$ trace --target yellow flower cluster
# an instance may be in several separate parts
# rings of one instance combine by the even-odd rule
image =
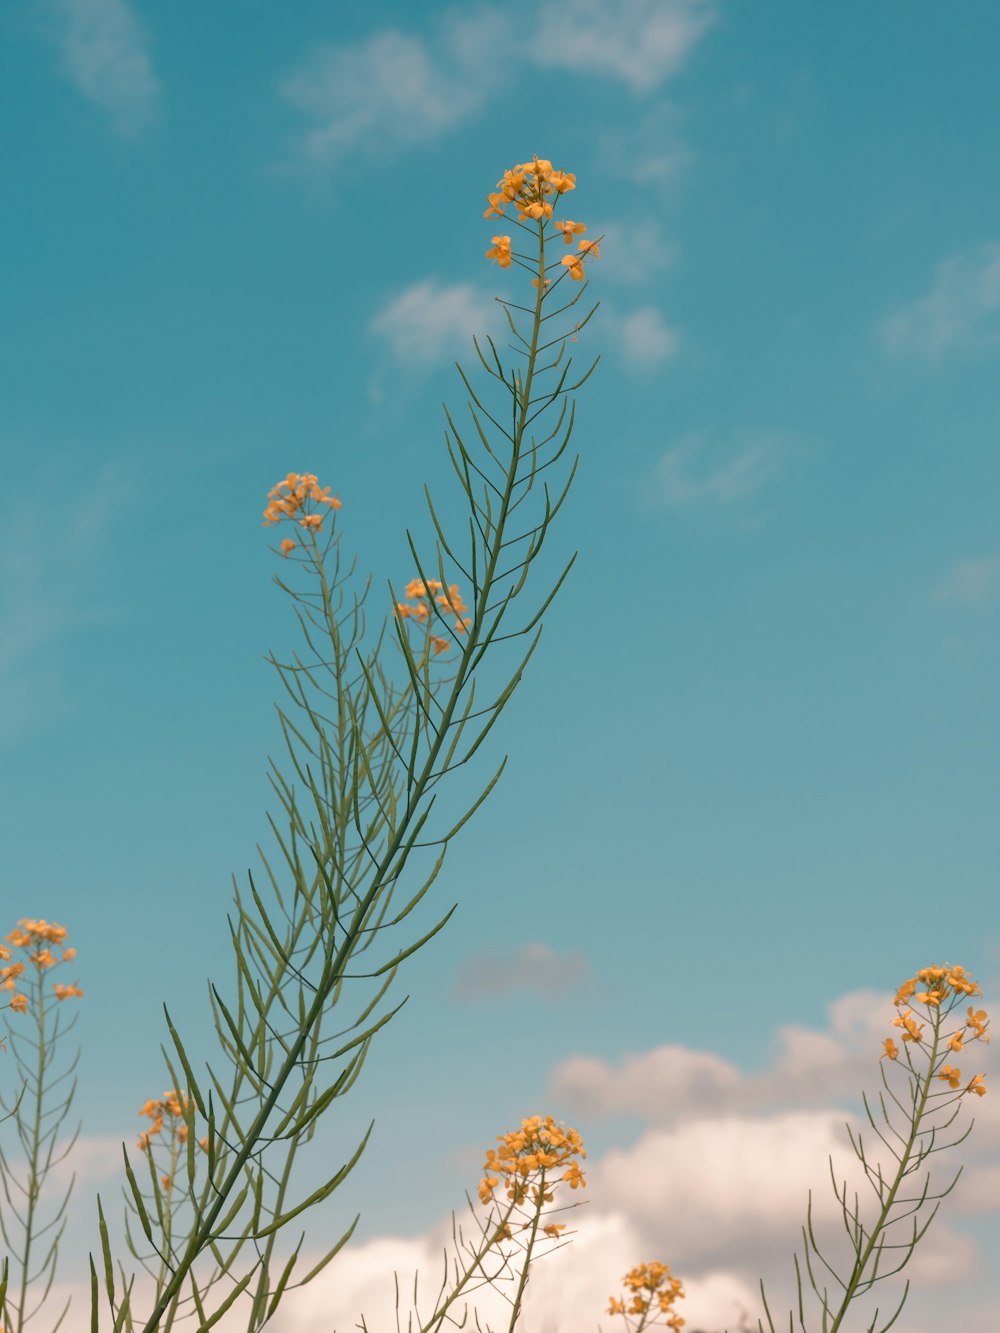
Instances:
[[[405,602],[397,603],[395,615],[402,620],[412,618],[422,625],[428,621],[430,614],[429,604],[433,595],[437,594],[435,599],[439,606],[455,615],[455,629],[458,634],[464,634],[472,618],[461,614],[469,610],[462,600],[457,583],[449,585],[447,592],[443,592],[443,584],[436,579],[425,582],[417,577],[407,584],[405,594],[408,599],[420,599],[415,606]],[[449,640],[432,634],[429,639],[436,656],[449,648]]]
[[[531,162],[519,164],[507,171],[497,185],[497,190],[487,195],[490,207],[484,213],[484,218],[503,217],[508,204],[516,205],[521,223],[531,220],[542,222],[552,219],[553,207],[550,196],[563,194],[575,188],[576,175],[553,169],[551,161],[536,157]],[[577,281],[583,280],[583,261],[584,257],[599,258],[599,246],[595,241],[579,240],[577,254],[565,256],[560,263],[569,269],[571,279]],[[497,262],[502,269],[512,265],[511,238],[505,234],[492,237],[493,246],[485,252],[486,257]],[[587,229],[584,223],[561,219],[553,224],[561,232],[566,246],[571,245],[575,236],[582,236]],[[538,287],[538,279],[534,278],[532,283]],[[550,279],[544,279],[546,287]]]
[[[309,498],[338,510],[343,506],[339,498],[329,495],[330,486],[320,489],[316,475],[289,473],[286,479],[278,483],[268,494],[269,503],[264,512],[264,526],[279,522],[286,517],[293,519]],[[317,531],[321,528],[325,515],[314,513],[306,514],[297,520],[300,526]],[[298,543],[287,537],[279,544],[283,555],[287,556]]]
[[[72,960],[76,955],[76,948],[64,948],[63,942],[69,935],[65,927],[45,921],[21,918],[18,924],[25,929],[15,929],[6,936],[6,941],[15,948],[34,950],[28,956],[28,961],[41,971]],[[17,962],[0,969],[0,989],[16,992],[16,979],[26,971],[25,962]],[[84,994],[78,986],[53,983],[53,990],[58,1000]],[[14,1012],[25,1013],[27,1008],[27,996],[14,993],[9,1006]],[[0,944],[0,960],[9,960],[12,956],[10,950]],[[51,945],[60,947],[59,957],[52,952]]]
[[[25,970],[24,962],[18,962],[6,967],[0,968],[0,988],[10,991],[15,992],[8,1006],[15,1012],[25,1013],[28,999],[22,994],[16,994],[16,980]],[[0,960],[9,960],[11,956],[11,951],[0,944]]]
[[[186,1094],[173,1089],[163,1094],[163,1098],[158,1100],[148,1100],[140,1110],[138,1115],[149,1117],[153,1122],[150,1130],[142,1134],[137,1142],[138,1149],[145,1151],[150,1150],[152,1137],[159,1134],[163,1128],[165,1115],[171,1118],[171,1135],[182,1145],[186,1143],[188,1128],[184,1118],[186,1107],[191,1104]],[[171,1189],[172,1178],[169,1174],[161,1178],[165,1190]],[[199,1140],[201,1148],[207,1151],[209,1140],[207,1136]]]
[[[493,1190],[500,1183],[499,1174],[507,1175],[507,1198],[518,1204],[527,1192],[527,1177],[534,1171],[555,1167],[569,1160],[571,1164],[561,1177],[573,1190],[587,1185],[579,1164],[570,1160],[573,1156],[587,1157],[579,1134],[573,1129],[560,1130],[551,1116],[544,1118],[535,1116],[521,1121],[521,1130],[497,1137],[502,1146],[499,1151],[488,1149],[483,1169],[487,1173],[478,1188],[480,1200],[485,1204],[493,1200]],[[552,1193],[537,1184],[532,1192],[536,1206],[552,1201]],[[546,1235],[556,1239],[565,1226],[561,1224],[548,1224],[543,1229]],[[508,1223],[499,1230],[508,1239],[513,1238]],[[527,1228],[531,1223],[524,1223],[522,1229]]]
[[[671,1312],[675,1300],[684,1296],[683,1285],[679,1279],[670,1277],[669,1266],[655,1262],[638,1266],[625,1275],[623,1281],[634,1293],[630,1307],[626,1308],[624,1301],[611,1297],[608,1313],[613,1314],[619,1313],[644,1314],[650,1306],[652,1296],[658,1293],[659,1311],[670,1316],[664,1326],[678,1331],[686,1322],[683,1318]],[[643,1291],[648,1291],[648,1296],[638,1295]],[[665,1281],[668,1285],[660,1290]]]
[[[894,1004],[900,1009],[912,996],[932,1010],[939,1010],[942,1001],[951,993],[958,995],[981,994],[981,988],[969,978],[964,967],[947,965],[923,968],[899,987]],[[989,1042],[988,1017],[984,1010],[975,1010],[971,1005],[966,1008],[968,1016],[965,1022],[945,1039],[952,1052],[961,1052],[969,1039]],[[893,1025],[903,1028],[902,1041],[922,1044],[924,1029],[917,1021],[910,1007],[891,1021]],[[949,1064],[943,1064],[936,1077],[948,1083],[952,1089],[957,1089],[962,1081],[961,1070]],[[965,1092],[985,1097],[984,1075],[978,1074],[964,1087]],[[891,1038],[886,1038],[881,1058],[898,1059],[899,1050]]]

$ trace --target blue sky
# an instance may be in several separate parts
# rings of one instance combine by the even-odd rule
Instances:
[[[485,196],[506,168],[537,153],[578,176],[570,214],[606,236],[588,294],[602,305],[573,350],[603,359],[578,401],[579,474],[524,603],[534,609],[573,550],[580,554],[484,763],[511,755],[500,787],[453,848],[416,925],[458,908],[447,928],[400,972],[393,995],[411,995],[317,1141],[341,1157],[375,1116],[370,1150],[323,1218],[342,1230],[361,1208],[354,1288],[337,1296],[341,1327],[377,1308],[387,1266],[439,1262],[439,1231],[475,1183],[483,1151],[526,1115],[551,1113],[583,1134],[595,1177],[575,1245],[550,1263],[583,1276],[553,1325],[614,1326],[602,1303],[631,1264],[659,1257],[687,1282],[689,1326],[732,1330],[762,1271],[783,1306],[809,1184],[831,1201],[826,1157],[871,1088],[896,986],[922,965],[959,961],[982,983],[986,1009],[1000,982],[998,758],[1000,232],[994,61],[1000,14],[986,5],[761,5],[640,0],[546,0],[536,5],[240,4],[183,7],[110,0],[17,0],[2,16],[6,248],[0,441],[6,477],[0,545],[0,804],[6,932],[24,915],[66,925],[85,997],[63,1058],[83,1047],[70,1129],[82,1118],[74,1230],[59,1277],[72,1288],[96,1239],[94,1189],[116,1210],[118,1143],[140,1131],[138,1106],[164,1089],[162,1000],[200,1058],[212,1058],[205,981],[229,986],[231,885],[269,853],[267,755],[283,760],[273,705],[282,688],[264,655],[290,656],[301,640],[260,510],[287,471],[313,471],[341,497],[342,552],[373,578],[370,606],[414,574],[404,530],[429,549],[424,482],[460,530],[440,404],[464,410],[456,359],[474,374],[473,333],[500,331],[495,295],[524,300],[525,277],[489,264]],[[1000,1114],[989,1095],[976,1106],[965,1175],[930,1231],[902,1333],[927,1333],[944,1312],[985,1333],[998,1296],[984,1257],[1000,1238]],[[329,1329],[333,1297],[327,1287],[300,1306],[298,1328]],[[548,1279],[538,1277],[539,1327],[549,1333]]]

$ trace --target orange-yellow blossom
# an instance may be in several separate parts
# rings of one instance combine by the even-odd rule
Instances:
[[[913,996],[931,1009],[940,1011],[942,1001],[952,994],[972,995],[981,993],[981,989],[968,975],[964,967],[947,964],[921,969],[899,987],[894,1001],[899,1009]],[[969,1041],[982,1040],[989,1041],[987,1013],[983,1010],[975,1010],[971,1005],[967,1007],[968,1019],[959,1028],[944,1038],[950,1052],[961,1053]],[[917,1023],[910,1008],[892,1020],[893,1025],[904,1028],[903,1040],[921,1043],[924,1029]],[[956,1090],[962,1083],[961,1069],[946,1063],[941,1065],[935,1076]],[[985,1096],[984,1075],[974,1075],[964,1091]],[[899,1052],[891,1039],[885,1039],[882,1055],[895,1060]]]
[[[553,213],[553,205],[541,199],[533,199],[535,200],[518,201],[517,205],[520,211],[521,217],[537,220],[543,217],[550,219]]]
[[[922,1038],[923,1028],[918,1026],[912,1015],[912,1011],[907,1010],[906,1014],[897,1017],[892,1020],[893,1024],[904,1028],[903,1038],[904,1042],[914,1041],[919,1043]]]
[[[985,1030],[985,1025],[987,1018],[987,1014],[983,1009],[975,1013],[972,1006],[968,1006],[968,1018],[966,1026],[974,1029],[978,1038],[990,1043],[991,1038]]]
[[[468,610],[461,597],[458,584],[452,584],[444,591],[444,585],[438,580],[423,580],[415,577],[406,585],[405,592],[406,598],[419,599],[414,607],[402,601],[396,604],[395,613],[399,620],[414,618],[422,625],[428,621],[430,614],[429,603],[432,599],[443,609],[455,615],[455,633],[464,634],[471,621],[471,616],[461,614]],[[430,635],[430,643],[436,656],[447,650],[449,645],[448,640],[440,636]]]
[[[492,248],[485,252],[486,257],[492,260],[496,260],[501,268],[507,269],[512,265],[511,240],[509,236],[498,235],[492,238],[493,242]]]
[[[44,920],[33,920],[22,917],[18,924],[25,927],[25,931],[15,930],[4,937],[16,947],[30,947],[42,942],[60,945],[68,933],[67,929],[55,923],[51,924]]]
[[[11,931],[5,938],[13,947],[33,951],[28,954],[28,960],[40,971],[52,968],[73,959],[77,952],[75,948],[66,948],[63,943],[69,935],[67,929],[56,923],[50,923],[43,919],[20,918],[18,925],[24,928]],[[23,961],[0,969],[0,989],[14,990],[17,977],[24,973],[26,965]],[[83,992],[75,986],[54,986],[58,1000],[74,995],[82,996]],[[14,995],[9,1006],[17,1013],[26,1013],[28,1000],[22,995]],[[12,953],[4,946],[0,946],[0,958],[9,959]],[[50,945],[60,946],[61,956],[56,956]]]
[[[330,487],[319,488],[316,474],[305,474],[289,473],[285,479],[277,484],[268,494],[269,503],[264,512],[264,526],[279,522],[284,518],[293,519],[309,498],[337,510],[343,507],[339,498],[330,495]],[[310,514],[296,520],[301,527],[319,531],[325,515]],[[279,545],[284,557],[298,544],[287,537]]]
[[[669,1314],[665,1327],[675,1330],[681,1329],[686,1322],[682,1317],[671,1313],[675,1300],[684,1296],[683,1283],[678,1279],[669,1276],[669,1266],[658,1263],[652,1263],[647,1265],[640,1265],[624,1276],[623,1281],[634,1293],[631,1305],[627,1310],[624,1301],[611,1296],[609,1310],[611,1314],[622,1313],[643,1314],[649,1309],[652,1295],[657,1295],[660,1312]],[[642,1290],[649,1291],[649,1297],[638,1295]],[[660,1290],[666,1280],[668,1285]]]
[[[522,221],[552,218],[553,208],[547,197],[555,194],[560,195],[575,188],[575,174],[554,170],[550,160],[536,157],[532,161],[518,164],[511,170],[506,170],[495,191],[487,195],[489,207],[484,214],[484,218],[503,216],[508,203],[515,203]],[[488,258],[500,258],[492,252],[487,252]],[[493,238],[495,247],[498,238]]]
[[[563,240],[567,246],[571,245],[575,235],[582,235],[586,230],[585,224],[576,222],[569,220],[559,220],[554,223],[555,228],[559,229],[563,234]]]
[[[950,1087],[954,1089],[958,1087],[961,1079],[961,1071],[949,1064],[945,1064],[937,1076],[940,1079],[949,1083]]]
[[[138,1114],[150,1118],[153,1122],[151,1128],[139,1137],[138,1148],[145,1150],[150,1146],[151,1138],[162,1130],[165,1115],[169,1115],[173,1121],[180,1121],[180,1124],[174,1123],[172,1128],[182,1143],[186,1141],[187,1133],[187,1126],[184,1122],[185,1108],[192,1103],[197,1112],[197,1105],[191,1102],[187,1095],[175,1089],[164,1093],[162,1099],[150,1099],[143,1105]]]
[[[521,1131],[497,1137],[502,1146],[498,1151],[488,1149],[484,1166],[486,1174],[479,1187],[480,1200],[486,1204],[492,1197],[493,1189],[500,1183],[499,1174],[508,1176],[507,1197],[513,1200],[523,1198],[526,1191],[526,1178],[532,1171],[570,1163],[561,1178],[569,1183],[572,1190],[587,1184],[578,1163],[569,1160],[575,1155],[586,1157],[579,1134],[573,1129],[560,1130],[551,1116],[546,1117],[544,1124],[539,1116],[523,1120]],[[536,1186],[535,1196],[538,1203],[540,1195]]]
[[[0,977],[4,978],[2,985],[4,989],[13,990],[16,984],[16,978],[24,972],[26,965],[22,962],[17,962],[0,970]]]

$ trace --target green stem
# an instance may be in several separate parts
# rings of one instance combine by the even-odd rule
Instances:
[[[214,1238],[214,1228],[260,1138],[287,1082],[296,1067],[313,1026],[320,1020],[327,998],[340,977],[355,945],[352,930],[348,930],[331,968],[326,968],[296,1040],[292,1042],[279,1072],[252,1123],[211,1208],[193,1232],[178,1264],[143,1328],[143,1333],[158,1333],[161,1318],[183,1284],[196,1259]],[[479,638],[481,619],[476,617],[470,627],[465,649],[435,738],[430,744],[426,761],[410,795],[402,818],[374,875],[371,886],[355,911],[354,926],[361,923],[383,888],[387,874],[402,843],[404,832],[416,811],[431,778],[469,672],[469,665]],[[520,387],[519,418],[515,431],[512,456],[487,568],[483,579],[480,603],[484,603],[494,582],[518,468],[537,355],[544,294],[544,223],[539,219],[539,282],[526,375]]]
[[[41,1139],[41,1105],[46,1063],[46,1047],[44,1029],[45,1015],[43,975],[43,969],[36,964],[38,989],[38,1023],[39,1041],[37,1063],[37,1085],[33,1121],[28,1183],[28,1206],[25,1224],[25,1244],[19,1296],[17,1307],[18,1333],[23,1329],[29,1266],[33,1234],[33,1224],[40,1191],[38,1168],[38,1161]]]
[[[939,1012],[935,1014],[934,1034],[928,1072],[912,1123],[911,1131],[892,1186],[885,1200],[876,1224],[862,1253],[857,1256],[841,1307],[830,1329],[830,1333],[837,1333],[856,1293],[879,1235],[883,1229],[905,1175],[929,1094],[935,1066],[938,1046],[940,1038],[941,1016]]]

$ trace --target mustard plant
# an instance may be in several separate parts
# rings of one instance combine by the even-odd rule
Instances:
[[[880,1065],[883,1087],[907,1121],[901,1130],[896,1128],[881,1092],[879,1100],[890,1138],[877,1127],[866,1095],[862,1096],[868,1120],[879,1139],[898,1163],[892,1181],[883,1177],[881,1165],[868,1162],[861,1134],[856,1138],[848,1125],[850,1140],[876,1198],[876,1215],[872,1224],[863,1223],[857,1194],[852,1207],[848,1204],[846,1180],[839,1193],[831,1156],[830,1171],[835,1195],[841,1205],[854,1260],[847,1278],[841,1278],[819,1251],[812,1222],[812,1198],[810,1190],[806,1225],[802,1230],[807,1276],[820,1305],[822,1333],[835,1333],[843,1327],[853,1301],[871,1291],[877,1281],[902,1271],[962,1170],[941,1194],[929,1194],[930,1174],[918,1194],[903,1194],[907,1182],[931,1154],[965,1141],[975,1121],[951,1144],[937,1144],[937,1135],[955,1121],[963,1097],[986,1095],[982,1073],[964,1081],[960,1070],[952,1063],[971,1041],[989,1041],[987,1013],[968,1005],[966,1019],[950,1032],[941,1031],[945,1021],[963,997],[982,994],[961,965],[924,967],[899,987],[894,1002],[898,1012],[891,1024],[901,1029],[910,1097],[907,1105],[890,1088],[884,1065]],[[840,1296],[832,1300],[826,1286],[820,1292],[811,1256],[820,1260],[839,1286]],[[866,1333],[885,1333],[899,1317],[910,1289],[907,1279],[899,1304],[887,1323],[876,1329],[879,1312],[877,1307]],[[795,1261],[799,1329],[806,1330],[802,1275],[797,1253]],[[891,1037],[885,1039],[880,1057],[898,1069],[900,1050]],[[891,1228],[912,1218],[912,1234],[907,1242],[888,1239]],[[884,1251],[904,1251],[897,1267],[879,1272]],[[917,1215],[928,1199],[938,1201],[919,1229]],[[761,1281],[761,1292],[769,1333],[776,1332]],[[918,1050],[927,1057],[926,1069],[917,1070],[910,1052]],[[923,1024],[908,1003],[913,996],[925,1009]],[[933,1120],[952,1106],[955,1110],[943,1123]],[[794,1332],[793,1311],[789,1311],[789,1329]],[[764,1333],[763,1321],[758,1320],[759,1333]]]
[[[0,1178],[6,1206],[0,1210],[0,1234],[20,1265],[20,1280],[13,1295],[8,1294],[5,1280],[0,1287],[0,1313],[6,1333],[19,1333],[46,1301],[54,1279],[58,1243],[65,1227],[63,1215],[75,1182],[75,1174],[54,1219],[42,1227],[39,1222],[40,1197],[48,1172],[72,1150],[80,1127],[59,1157],[54,1158],[56,1134],[67,1114],[75,1092],[75,1078],[53,1124],[45,1125],[52,1112],[43,1109],[46,1093],[74,1072],[80,1051],[69,1070],[52,1080],[53,1048],[58,1040],[62,1001],[84,995],[78,984],[52,983],[50,996],[44,983],[54,969],[74,960],[76,948],[66,947],[67,930],[58,924],[22,918],[17,928],[4,938],[22,957],[10,964],[11,949],[0,944],[0,959],[8,963],[0,971],[0,985],[11,993],[9,1008],[16,1014],[33,1013],[36,1021],[36,1036],[10,1029],[12,1050],[23,1077],[21,1092],[12,1109],[0,1091],[0,1106],[16,1119],[20,1142],[26,1158],[26,1180],[19,1180],[0,1146]],[[56,1225],[60,1226],[37,1270],[32,1272],[38,1240]],[[28,1310],[28,1285],[48,1274],[44,1291],[32,1310]],[[27,977],[27,991],[17,991],[18,980]],[[53,1009],[57,1012],[52,1032],[47,1031]],[[22,1055],[22,1045],[34,1051],[30,1059]],[[66,1313],[66,1306],[54,1328],[58,1329]],[[65,1030],[70,1031],[77,1019],[76,1013]],[[21,1106],[27,1097],[27,1109],[22,1117]],[[20,1248],[13,1232],[20,1232]]]
[[[403,1005],[371,1018],[402,963],[445,927],[454,906],[432,928],[364,971],[348,970],[382,932],[397,926],[414,910],[436,879],[451,841],[485,800],[505,768],[505,759],[463,815],[441,828],[430,823],[441,782],[470,762],[510,699],[539,641],[542,617],[574,563],[572,556],[543,601],[517,626],[510,615],[574,478],[578,457],[554,493],[547,477],[568,448],[576,415],[570,395],[588,379],[598,361],[573,382],[567,344],[595,313],[550,336],[551,322],[576,306],[586,289],[583,263],[599,258],[598,242],[578,240],[575,252],[547,263],[546,247],[556,233],[569,248],[586,226],[553,218],[554,206],[575,187],[575,177],[536,157],[504,173],[485,216],[503,216],[509,206],[534,249],[525,254],[498,235],[486,256],[533,273],[531,305],[501,300],[520,364],[507,369],[492,337],[473,345],[500,405],[488,404],[458,367],[468,394],[470,427],[461,431],[445,408],[447,453],[468,506],[467,544],[447,534],[425,486],[436,541],[430,560],[406,531],[415,571],[402,600],[389,582],[387,611],[404,674],[398,689],[382,661],[386,618],[373,648],[362,651],[369,580],[346,612],[340,560],[336,518],[342,502],[311,473],[290,473],[269,494],[264,525],[294,521],[300,530],[276,549],[284,559],[306,566],[319,592],[300,592],[274,579],[292,597],[311,660],[271,661],[300,717],[277,709],[293,772],[286,777],[272,760],[269,778],[288,819],[285,831],[268,816],[285,865],[285,885],[258,846],[269,887],[267,903],[251,872],[248,903],[234,880],[235,918],[229,923],[236,964],[235,1000],[210,983],[209,1000],[229,1079],[209,1063],[199,1077],[165,1005],[169,1045],[162,1049],[173,1089],[163,1097],[179,1150],[162,1174],[153,1163],[155,1133],[144,1136],[151,1195],[141,1189],[123,1143],[126,1203],[150,1249],[141,1254],[126,1220],[128,1249],[158,1280],[151,1309],[133,1310],[134,1273],[116,1272],[101,1195],[97,1197],[101,1255],[90,1258],[91,1328],[97,1330],[105,1307],[115,1330],[167,1330],[190,1309],[204,1330],[216,1324],[245,1291],[249,1296],[248,1333],[272,1318],[285,1290],[314,1278],[350,1238],[358,1218],[309,1272],[292,1282],[304,1235],[278,1273],[273,1250],[279,1233],[332,1194],[358,1162],[372,1131],[368,1130],[348,1162],[303,1199],[288,1196],[296,1150],[312,1139],[323,1113],[355,1083],[374,1036]],[[323,1026],[349,980],[380,980],[378,993],[351,1025],[327,1036]],[[505,684],[483,704],[481,664],[504,643],[532,636]],[[387,920],[392,898],[414,852],[437,848],[437,857],[417,892]],[[431,679],[432,659],[456,649],[451,677]],[[249,1240],[256,1260],[236,1281],[237,1256]],[[564,278],[581,288],[557,309],[550,308]],[[536,435],[535,421],[555,408],[555,419]],[[341,1062],[334,1077],[319,1078],[327,1062]],[[519,331],[513,311],[526,316],[526,333]],[[196,1273],[196,1265],[211,1259],[211,1273]],[[219,1300],[213,1290],[221,1281],[230,1288]]]
[[[545,1238],[559,1240],[566,1224],[540,1220],[557,1209],[543,1215],[543,1204],[553,1202],[556,1179],[551,1173],[558,1165],[570,1164],[558,1179],[567,1182],[573,1190],[586,1187],[585,1177],[573,1156],[586,1157],[579,1134],[573,1129],[560,1129],[552,1117],[535,1116],[522,1122],[520,1131],[498,1136],[500,1151],[488,1150],[478,1191],[480,1202],[492,1206],[486,1222],[478,1222],[481,1243],[467,1246],[452,1214],[452,1233],[457,1249],[465,1248],[471,1257],[460,1274],[456,1258],[453,1290],[444,1298],[449,1265],[445,1251],[444,1276],[433,1312],[426,1321],[418,1313],[419,1276],[414,1277],[413,1300],[419,1333],[438,1333],[445,1321],[457,1323],[450,1310],[457,1301],[484,1286],[514,1279],[510,1256],[502,1247],[512,1241],[525,1257],[513,1299],[502,1292],[512,1307],[509,1326],[512,1331],[520,1316],[531,1261],[564,1247],[568,1239],[538,1255],[535,1248]],[[503,1261],[495,1272],[486,1272],[485,1259],[496,1248]],[[508,1205],[503,1209],[493,1194],[505,1174]],[[516,1213],[521,1219],[518,1231],[528,1233],[522,1244],[516,1243],[512,1220]],[[398,1327],[399,1285],[397,1274],[395,1288]],[[530,1187],[532,1198],[530,1209],[523,1206]],[[467,1193],[466,1198],[475,1220],[475,1209]],[[363,1313],[359,1327],[368,1332]],[[464,1327],[466,1313],[458,1327]],[[412,1316],[407,1327],[413,1330]]]
[[[594,369],[569,386],[568,330],[547,339],[546,322],[574,307],[585,289],[583,263],[599,257],[599,242],[580,239],[586,225],[552,214],[576,178],[538,157],[503,173],[484,216],[511,219],[534,243],[530,255],[514,249],[509,235],[494,235],[486,258],[532,272],[533,304],[501,301],[523,365],[506,371],[493,340],[475,350],[506,411],[490,411],[461,368],[475,440],[464,438],[445,408],[447,452],[469,506],[468,549],[458,554],[426,493],[436,537],[434,563],[426,562],[406,532],[416,572],[399,595],[388,585],[389,619],[405,673],[398,689],[382,664],[385,620],[374,649],[362,653],[369,582],[344,614],[344,585],[335,520],[342,502],[311,473],[289,473],[268,495],[265,526],[293,521],[302,531],[281,541],[275,551],[306,566],[320,586],[312,595],[275,582],[292,597],[312,661],[269,659],[304,721],[276,709],[301,793],[271,760],[271,781],[289,821],[284,835],[268,816],[291,882],[290,893],[258,847],[270,887],[271,911],[250,873],[251,912],[234,881],[236,920],[229,923],[237,970],[235,1004],[209,986],[214,1025],[232,1073],[228,1089],[210,1064],[205,1096],[165,1005],[171,1049],[162,1052],[174,1086],[138,1112],[152,1122],[136,1144],[146,1161],[150,1192],[141,1189],[123,1143],[127,1249],[156,1280],[152,1307],[144,1316],[131,1308],[134,1277],[119,1263],[120,1296],[102,1203],[98,1200],[104,1294],[114,1330],[167,1330],[191,1313],[208,1330],[246,1293],[248,1333],[271,1320],[285,1291],[314,1279],[349,1240],[358,1218],[309,1272],[292,1280],[305,1235],[277,1274],[274,1243],[286,1227],[332,1194],[357,1163],[371,1134],[371,1125],[349,1161],[302,1200],[288,1197],[297,1149],[312,1139],[323,1112],[356,1081],[374,1036],[403,1005],[367,1023],[403,961],[444,928],[454,907],[433,928],[368,972],[346,970],[379,934],[401,923],[430,889],[450,843],[500,779],[506,759],[465,814],[434,838],[426,831],[441,780],[473,759],[515,688],[541,634],[540,620],[573,563],[571,559],[541,606],[521,628],[500,630],[574,478],[577,462],[555,500],[543,480],[544,512],[515,536],[512,517],[568,445],[576,412],[565,400]],[[960,966],[925,968],[898,989],[897,1009],[914,996],[928,1010],[929,1039],[909,1006],[897,1016],[911,1077],[908,1109],[882,1081],[910,1125],[897,1132],[879,1095],[894,1143],[870,1123],[899,1163],[891,1184],[850,1137],[880,1206],[870,1227],[838,1192],[855,1260],[837,1305],[817,1286],[811,1256],[821,1259],[809,1212],[804,1234],[808,1277],[821,1305],[823,1333],[837,1333],[853,1301],[874,1286],[884,1250],[905,1249],[900,1272],[938,1209],[905,1246],[887,1242],[888,1229],[940,1195],[903,1196],[903,1184],[934,1150],[939,1125],[924,1124],[965,1096],[986,1094],[981,1074],[966,1082],[951,1061],[971,1040],[989,1040],[987,1014],[969,1005],[965,1022],[949,1034],[940,1029],[959,997],[982,993]],[[564,1224],[542,1221],[544,1204],[553,1202],[556,1167],[574,1191],[587,1183],[574,1157],[587,1157],[578,1133],[535,1115],[487,1155],[478,1198],[487,1205],[504,1175],[509,1206],[481,1227],[481,1239],[447,1297],[447,1256],[441,1293],[420,1333],[438,1333],[459,1298],[509,1273],[514,1214],[531,1190],[533,1205],[520,1227],[524,1260],[510,1306],[509,1333],[520,1319],[530,1268],[542,1237],[568,1244]],[[40,1189],[52,1158],[41,1128],[50,1048],[42,976],[49,968],[71,959],[63,927],[23,919],[7,941],[29,952],[27,965],[0,945],[0,983],[14,1015],[37,1015],[36,1061],[14,1109],[29,1165],[19,1289],[8,1298],[8,1260],[0,1277],[1,1333],[22,1333]],[[656,1325],[679,1331],[686,1322],[674,1309],[685,1289],[665,1263],[640,1263],[622,1278],[631,1296],[610,1298],[608,1314],[638,1315],[637,1333]],[[489,649],[536,631],[520,663],[491,703],[475,709],[477,671]],[[348,980],[385,978],[376,996],[347,1029],[323,1036],[323,1023]],[[403,909],[386,921],[392,896],[414,849],[441,849],[424,883]],[[575,297],[553,312],[545,306],[564,278],[583,284]],[[100,1282],[91,1256],[91,1330],[100,1328]],[[558,419],[540,441],[528,427],[558,402]],[[549,226],[573,252],[547,263]],[[251,1240],[257,1259],[237,1281],[237,1256]],[[322,1064],[344,1059],[336,1078],[317,1087]],[[431,675],[432,666],[456,648],[451,676]],[[795,1256],[800,1328],[806,1330],[801,1269]],[[910,1047],[928,1054],[927,1073],[916,1072]],[[82,995],[78,987],[54,985],[56,1001]],[[152,1252],[142,1253],[128,1219],[132,1214]],[[58,1235],[43,1265],[51,1288]],[[34,1114],[25,1131],[20,1107],[29,1092]],[[446,559],[463,578],[472,606],[446,569]],[[901,1053],[889,1037],[881,1056],[896,1064]],[[530,335],[519,332],[512,311],[528,315]],[[494,1248],[504,1262],[491,1274],[484,1263]],[[459,754],[463,731],[472,722],[477,733]],[[760,1282],[769,1333],[777,1332]],[[213,1268],[196,1276],[195,1267],[209,1257]],[[503,438],[493,447],[486,422]],[[0,1156],[6,1191],[9,1164]],[[230,1289],[209,1299],[224,1280]]]

